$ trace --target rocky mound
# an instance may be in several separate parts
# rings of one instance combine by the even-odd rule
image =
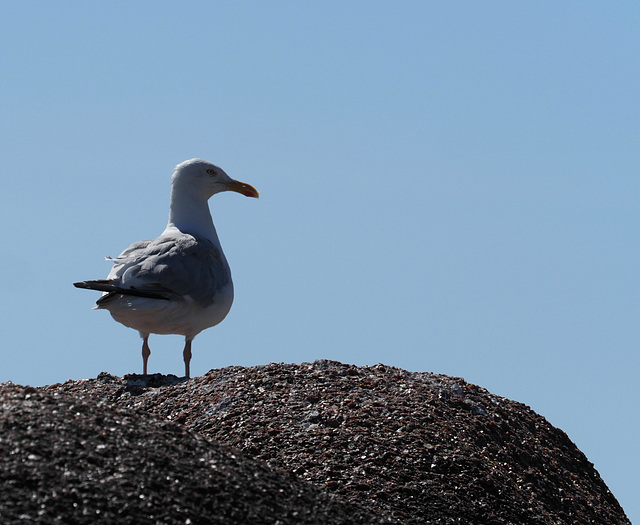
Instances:
[[[242,524],[277,523],[287,524],[364,523],[379,522],[370,514],[352,505],[341,503],[317,488],[296,479],[294,475],[279,471],[221,443],[212,442],[180,425],[146,414],[91,399],[88,392],[73,395],[43,392],[35,389],[4,384],[0,386],[0,459],[0,524],[11,524],[20,522],[74,524],[111,523],[124,524]]]
[[[173,459],[161,469],[164,476],[179,477],[172,469],[203,469],[196,461],[205,452],[236,455],[236,469],[265,472],[258,477],[283,489],[277,509],[252,495],[256,490],[249,475],[234,484],[225,478],[215,478],[216,490],[239,491],[238,499],[250,504],[239,512],[248,513],[255,502],[254,516],[245,523],[300,523],[366,522],[500,524],[630,524],[629,520],[594,468],[568,437],[526,406],[492,394],[461,379],[425,373],[412,373],[388,366],[358,367],[325,361],[297,365],[276,364],[248,368],[234,367],[216,370],[185,382],[171,376],[127,376],[121,379],[103,373],[95,380],[75,381],[49,387],[37,399],[62,399],[87,407],[97,407],[102,421],[128,418],[131,435],[140,435],[137,446],[120,452],[109,468],[114,469],[141,451],[146,440],[157,439],[160,455],[162,435],[167,433],[167,453]],[[115,424],[86,419],[86,434],[110,434]],[[165,511],[180,494],[168,492],[166,485],[159,485],[158,500]],[[38,410],[46,428],[60,418],[41,406]],[[176,432],[194,450],[192,454],[170,444]],[[138,457],[138,466],[123,476],[133,475],[147,463]],[[198,497],[175,504],[182,509],[194,504]],[[305,488],[306,500],[295,501],[294,495]],[[135,496],[135,490],[119,497],[124,503]],[[211,505],[202,511],[227,516]],[[93,460],[78,453],[77,460],[92,465]],[[242,449],[244,454],[233,453],[221,443]],[[196,493],[203,497],[214,489],[208,488]],[[328,518],[331,504],[340,508]],[[171,515],[160,522],[178,523]],[[277,484],[284,480],[291,484],[289,489]],[[136,484],[150,477],[146,475],[134,479]],[[36,450],[41,439],[31,439]],[[138,517],[138,523],[155,522]],[[363,507],[377,517],[366,516]]]

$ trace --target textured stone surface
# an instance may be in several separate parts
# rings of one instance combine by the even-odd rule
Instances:
[[[121,462],[127,469],[119,479],[133,479],[109,485],[115,495],[122,486],[121,500],[134,502],[145,517],[146,507],[136,500],[140,480],[161,474],[134,477],[147,463],[140,460],[155,450],[165,463],[160,470],[165,477],[189,479],[188,471],[202,471],[201,458],[213,453],[241,478],[209,477],[210,487],[171,492],[160,482],[153,512],[174,512],[158,520],[163,523],[185,523],[176,509],[193,508],[194,516],[224,516],[214,523],[239,523],[253,512],[250,523],[318,523],[363,522],[499,524],[626,524],[631,523],[592,465],[563,432],[520,403],[497,396],[457,378],[426,373],[413,373],[387,366],[358,367],[327,361],[296,365],[282,364],[214,370],[185,382],[173,376],[126,376],[122,379],[104,373],[94,380],[72,381],[32,391],[33,418],[42,429],[22,446],[23,468],[38,473],[38,465],[27,458],[42,448],[46,428],[57,419],[46,406],[53,401],[78,404],[91,412],[81,428],[98,436],[112,433],[113,417],[126,422],[126,447],[113,457],[109,469],[117,471]],[[68,486],[90,495],[101,484],[86,485],[86,478],[71,479]],[[86,464],[83,473],[99,467],[99,460],[79,452],[76,461]],[[279,497],[275,503],[258,495],[267,486],[276,486]],[[241,518],[233,518],[224,505],[230,499]],[[30,401],[16,399],[15,387],[4,387],[13,394],[16,407]],[[226,496],[211,503],[212,487]],[[24,513],[26,492],[14,505]],[[2,455],[12,441],[2,438]],[[259,471],[260,488],[250,473]],[[93,477],[100,479],[106,474],[102,468]],[[3,426],[9,424],[3,411]]]
[[[177,424],[90,398],[81,393],[73,395],[45,392],[17,386],[1,385],[0,396],[2,411],[0,415],[0,523],[92,524],[101,522],[123,524],[183,524],[314,523],[370,523],[376,519],[361,509],[340,502],[307,483],[298,480],[292,474],[276,470],[224,444],[209,441]]]

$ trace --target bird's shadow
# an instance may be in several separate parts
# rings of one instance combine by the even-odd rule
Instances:
[[[141,374],[127,374],[122,377],[122,381],[127,392],[128,392],[132,395],[139,395],[149,388],[155,388],[173,386],[188,381],[187,377],[181,377],[171,374],[164,375],[164,374],[157,373],[155,374],[149,374],[145,375]]]

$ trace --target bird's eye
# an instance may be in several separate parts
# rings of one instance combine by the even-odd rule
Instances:
[[[206,172],[210,175],[214,176],[216,175],[216,171],[213,169],[207,169]]]

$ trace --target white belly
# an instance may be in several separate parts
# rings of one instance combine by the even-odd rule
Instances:
[[[230,285],[216,293],[215,302],[209,306],[205,307],[200,306],[193,302],[180,302],[130,296],[121,296],[117,299],[109,301],[103,308],[108,309],[114,319],[124,325],[137,330],[142,334],[176,334],[183,335],[190,339],[205,329],[216,325],[224,319],[230,310],[233,300],[233,287]]]

